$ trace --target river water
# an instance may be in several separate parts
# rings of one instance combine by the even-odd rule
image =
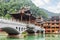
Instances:
[[[31,35],[24,38],[8,38],[10,37],[0,35],[0,40],[60,40],[60,34],[40,34],[38,35]]]

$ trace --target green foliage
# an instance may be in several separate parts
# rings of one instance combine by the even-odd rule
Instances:
[[[6,14],[5,17],[6,18],[10,19],[12,17],[8,14]]]
[[[6,17],[5,16],[8,18],[10,18],[9,14],[12,13],[14,13],[21,9],[21,7],[26,6],[30,6],[31,7],[30,11],[31,10],[33,15],[36,16],[40,16],[41,15],[45,17],[47,17],[47,14],[43,12],[45,11],[43,11],[34,5],[31,0],[0,0],[0,16]]]
[[[22,32],[22,34],[27,34],[27,32]]]

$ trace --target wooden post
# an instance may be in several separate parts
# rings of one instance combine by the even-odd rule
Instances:
[[[30,23],[30,13],[29,15],[29,25]]]
[[[21,16],[21,23],[22,21],[22,14]]]

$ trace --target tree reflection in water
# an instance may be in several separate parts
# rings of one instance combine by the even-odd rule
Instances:
[[[37,35],[36,36],[34,35],[28,36],[24,38],[9,38],[5,36],[0,36],[0,40],[45,40],[45,37],[41,34]]]
[[[48,34],[42,35],[44,34],[40,34],[38,35],[34,36],[36,35],[31,35],[24,38],[9,38],[5,36],[0,36],[0,40],[60,40],[60,34]]]

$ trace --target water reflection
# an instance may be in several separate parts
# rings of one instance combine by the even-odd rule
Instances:
[[[28,36],[25,38],[10,38],[6,36],[0,36],[0,40],[45,40],[45,38],[43,34],[40,34],[35,36],[33,35]]]
[[[33,35],[31,35],[24,38],[10,38],[6,36],[0,36],[0,40],[60,40],[60,34],[48,34],[42,35],[44,34],[40,34],[35,36]]]
[[[35,35],[29,36],[24,40],[45,40],[45,38],[43,34],[41,34],[34,36]]]
[[[60,34],[46,34],[45,37],[46,40],[60,40]]]

